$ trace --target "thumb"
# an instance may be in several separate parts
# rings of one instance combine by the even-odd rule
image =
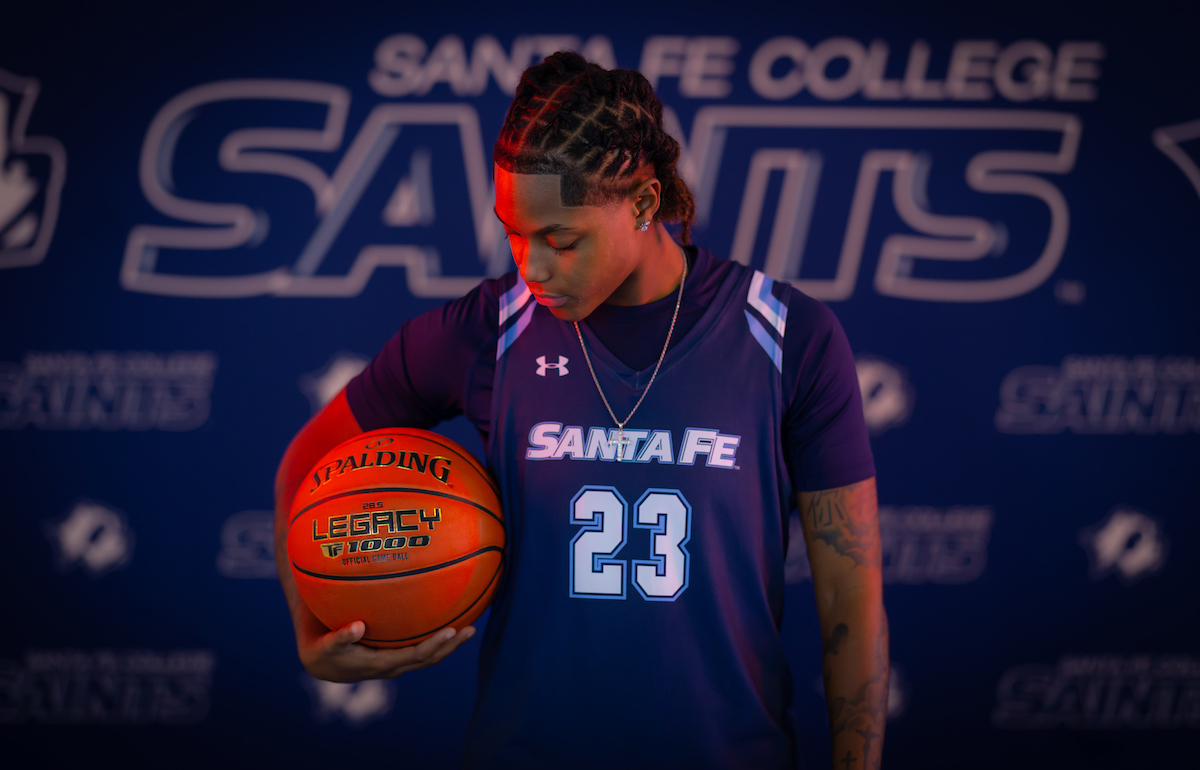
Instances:
[[[328,638],[331,646],[348,644],[352,644],[361,639],[365,632],[365,624],[361,621],[353,621],[353,622],[329,634]]]

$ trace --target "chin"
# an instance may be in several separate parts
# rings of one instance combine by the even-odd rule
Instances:
[[[562,307],[554,308],[547,308],[555,318],[568,323],[582,321],[595,309],[596,305],[582,303],[577,299],[573,299]]]
[[[586,313],[580,313],[578,308],[574,307],[562,307],[560,308],[546,308],[558,319],[567,322],[576,322],[582,320],[586,317]]]

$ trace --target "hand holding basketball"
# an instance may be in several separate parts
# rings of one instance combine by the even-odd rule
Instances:
[[[345,627],[330,632],[302,602],[296,608],[296,634],[299,656],[306,670],[315,678],[337,682],[357,682],[369,679],[384,679],[436,664],[473,636],[475,632],[474,626],[468,626],[455,633],[453,628],[443,629],[418,645],[400,648],[373,648],[358,643],[365,630],[365,624],[358,620]]]

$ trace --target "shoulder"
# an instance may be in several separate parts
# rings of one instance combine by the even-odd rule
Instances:
[[[775,282],[780,300],[788,307],[788,321],[792,338],[825,339],[836,334],[842,334],[841,325],[835,313],[827,304],[808,295],[791,285],[783,282]]]
[[[498,278],[485,279],[463,296],[449,301],[414,318],[405,325],[430,331],[436,329],[467,331],[473,337],[495,336],[499,323],[500,308],[515,286],[524,287],[515,271]]]
[[[485,279],[474,289],[455,302],[459,303],[463,306],[475,309],[480,313],[486,315],[495,323],[499,308],[506,296],[511,294],[514,289],[524,288],[524,284],[515,270],[498,277]]]
[[[785,281],[775,280],[762,271],[719,256],[704,247],[698,247],[696,266],[705,270],[705,279],[723,284],[739,284],[748,306],[770,323],[784,339],[786,344],[794,344],[803,340],[827,339],[832,335],[841,333],[841,326],[834,312],[824,303],[806,294]]]
[[[792,399],[803,399],[815,393],[839,393],[842,400],[857,396],[857,375],[853,352],[841,324],[833,310],[827,305],[790,285],[785,284],[779,287],[780,297],[787,307],[787,327],[783,342],[783,372]]]

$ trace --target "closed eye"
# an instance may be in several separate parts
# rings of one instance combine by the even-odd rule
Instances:
[[[576,241],[561,247],[556,247],[552,244],[548,244],[556,253],[561,254],[567,251],[572,250],[578,245],[578,239]],[[512,232],[506,229],[504,230],[504,239],[509,240],[523,237],[518,233]]]

